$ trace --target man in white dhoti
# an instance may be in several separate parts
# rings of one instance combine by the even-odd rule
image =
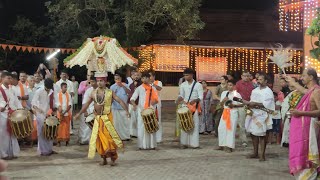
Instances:
[[[186,132],[181,129],[180,142],[182,146],[182,148],[186,148],[190,147],[195,148],[199,148],[199,115],[200,107],[199,103],[203,98],[203,89],[201,84],[197,82],[193,79],[194,71],[190,68],[188,68],[183,71],[185,81],[180,85],[179,90],[179,96],[177,100],[178,104],[183,104],[188,106],[189,110],[193,113],[194,129],[188,132]]]
[[[20,102],[9,87],[10,81],[11,83],[12,75],[8,72],[2,72],[1,76],[2,82],[1,86],[0,87],[0,159],[6,159],[8,160],[17,157],[20,151],[20,148],[17,139],[13,136],[12,131],[9,124],[8,115],[13,111],[17,109],[22,108],[22,106]]]
[[[132,104],[129,104],[130,120],[130,133],[131,137],[137,137],[137,120],[138,114],[136,110],[134,110]],[[141,79],[139,77],[139,72],[134,71],[131,76],[133,80],[133,81],[129,86],[130,92],[128,100],[129,99],[130,102],[130,99],[137,88],[138,87],[142,84]],[[139,98],[138,98],[135,103],[138,105],[139,101]]]
[[[126,141],[130,140],[130,129],[129,131],[130,122],[125,110],[122,107],[119,103],[114,100],[113,99],[112,106],[112,114],[113,116],[114,126],[117,132],[121,139],[122,140]],[[115,74],[114,76],[115,84],[113,84],[110,88],[127,106],[128,104],[127,103],[128,99],[128,95],[130,92],[129,88],[126,84],[122,82],[122,78],[119,74]]]
[[[160,91],[162,90],[162,86],[163,86],[161,81],[157,80],[155,80],[155,73],[154,71],[150,71],[150,76],[151,86],[153,86],[158,92],[158,102],[155,107],[156,109],[157,116],[159,125],[159,129],[156,133],[157,144],[162,142],[162,135],[163,131],[162,128],[161,111],[161,98]]]
[[[56,110],[54,100],[54,96],[58,95],[53,90],[54,83],[52,79],[45,79],[44,84],[44,88],[38,89],[35,93],[31,104],[34,112],[36,116],[37,122],[38,144],[38,153],[43,156],[48,156],[57,153],[52,150],[53,146],[53,142],[52,140],[48,140],[44,137],[43,132],[43,128],[45,120],[48,115],[53,114]]]
[[[237,121],[239,117],[239,110],[238,108],[244,106],[239,103],[240,102],[233,101],[233,97],[242,98],[241,96],[234,88],[235,83],[232,81],[228,81],[227,86],[228,91],[223,91],[221,95],[221,101],[220,99],[221,106],[224,106],[223,112],[221,118],[218,129],[219,147],[217,150],[223,150],[225,146],[227,149],[228,147],[227,152],[232,152],[232,149],[236,148],[235,147],[235,135],[237,128]]]
[[[267,143],[267,130],[272,129],[272,115],[265,112],[268,110],[270,111],[268,112],[275,111],[275,107],[274,96],[272,90],[267,86],[268,78],[266,74],[260,74],[258,80],[259,87],[255,88],[252,92],[250,97],[250,101],[243,100],[243,103],[249,107],[253,111],[251,116],[248,115],[246,119],[246,130],[251,134],[254,150],[253,154],[248,157],[253,158],[258,158],[258,153],[259,141],[260,143],[261,152],[260,157],[260,161],[265,161],[265,151]]]
[[[152,133],[150,134],[146,131],[144,123],[142,118],[141,113],[144,109],[151,108],[155,109],[155,106],[158,102],[158,97],[156,89],[151,86],[150,83],[150,74],[148,73],[143,73],[142,76],[142,80],[143,84],[136,89],[132,96],[130,100],[134,111],[137,111],[138,116],[137,120],[138,140],[138,145],[139,149],[155,149],[157,146],[156,137],[156,133]],[[139,100],[138,105],[134,102],[139,98]]]
[[[88,125],[85,122],[86,118],[91,114],[93,113],[94,109],[94,103],[92,102],[89,106],[85,113],[81,115],[79,133],[79,141],[80,145],[84,145],[89,144],[92,132]],[[89,101],[92,91],[96,89],[98,87],[96,79],[94,76],[91,76],[88,81],[90,82],[90,86],[92,86],[86,90],[83,96],[82,100],[82,104],[83,106]],[[94,119],[94,116],[93,117]]]

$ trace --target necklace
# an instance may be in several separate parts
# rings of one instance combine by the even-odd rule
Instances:
[[[104,100],[105,100],[103,95],[102,99],[101,97],[99,102],[98,97],[98,90],[97,88],[95,95],[95,100],[98,106],[99,105],[103,105],[104,104]]]

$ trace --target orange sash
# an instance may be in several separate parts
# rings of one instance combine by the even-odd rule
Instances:
[[[20,82],[18,83],[20,88],[20,93],[21,97],[25,96],[24,88],[22,83]],[[27,106],[26,100],[21,100],[21,103],[24,108],[28,107]]]
[[[223,120],[225,121],[227,130],[229,130],[230,132],[231,128],[231,117],[230,110],[232,109],[228,108],[224,108],[222,116]]]
[[[152,86],[144,84],[141,85],[145,88],[146,92],[145,102],[144,107],[145,109],[150,107],[151,103],[150,101],[149,103],[149,99],[151,101],[158,101],[158,97],[156,91],[154,90],[153,89],[152,94],[151,91],[152,87]],[[151,94],[150,96],[150,92]],[[151,96],[151,98],[149,97]]]
[[[18,82],[21,83],[26,86],[28,89],[29,85],[28,81],[24,82],[26,83],[24,84],[20,81]]]
[[[62,91],[60,91],[58,96],[59,98],[59,102],[62,109],[63,102],[63,98],[62,95],[63,95]],[[68,109],[69,103],[69,96],[68,92],[64,93],[66,94],[67,107]],[[59,111],[58,112],[57,114],[59,119],[62,120],[63,118]],[[68,114],[68,115],[71,119],[71,112],[69,109]]]

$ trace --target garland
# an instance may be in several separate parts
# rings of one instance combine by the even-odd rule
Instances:
[[[289,99],[289,103],[290,109],[291,109],[295,108],[300,101],[302,97],[302,94],[300,92],[296,91],[294,91]]]

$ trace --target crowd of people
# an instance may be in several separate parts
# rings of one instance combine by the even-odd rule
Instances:
[[[163,87],[162,82],[155,79],[155,71],[150,71],[141,73],[136,70],[131,70],[131,76],[125,79],[119,74],[114,75],[114,84],[107,88],[107,74],[95,72],[88,73],[87,78],[79,84],[72,75],[70,79],[67,71],[61,71],[59,81],[53,82],[50,71],[41,63],[38,69],[33,75],[28,75],[22,71],[18,73],[5,71],[1,71],[0,102],[0,158],[6,160],[17,158],[20,150],[19,146],[28,144],[33,146],[33,142],[37,142],[38,153],[43,156],[49,156],[56,153],[53,149],[54,144],[61,146],[63,142],[68,147],[70,140],[70,134],[73,134],[73,121],[80,119],[80,127],[78,131],[78,140],[81,145],[89,145],[88,157],[92,159],[97,151],[103,159],[101,165],[108,165],[107,158],[111,158],[111,165],[114,165],[118,157],[117,150],[123,148],[123,141],[128,141],[132,138],[137,138],[137,147],[142,150],[153,150],[163,141],[163,129],[161,115],[161,91]],[[183,73],[184,77],[179,80],[179,93],[176,100],[177,108],[187,107],[190,114],[192,128],[187,130],[182,127],[178,113],[176,120],[176,135],[179,135],[181,148],[200,148],[200,135],[212,134],[219,138],[216,150],[234,151],[237,133],[243,147],[248,146],[248,135],[252,138],[253,152],[248,158],[258,158],[261,162],[266,160],[265,152],[267,144],[276,143],[284,147],[290,147],[289,154],[289,162],[290,172],[296,176],[317,175],[314,161],[318,160],[318,118],[320,114],[320,97],[317,73],[313,68],[305,69],[300,79],[282,75],[278,83],[281,88],[271,87],[271,81],[265,73],[259,72],[254,75],[247,71],[243,71],[240,79],[237,83],[232,76],[221,76],[219,85],[213,91],[209,90],[207,81],[197,82],[194,78],[194,71],[188,67]],[[9,121],[11,113],[22,108],[31,111],[34,130],[27,138],[17,139],[12,133]],[[52,116],[57,117],[59,124],[56,137],[50,139],[44,135],[44,129],[47,125],[47,118]],[[81,110],[77,113],[79,94],[82,98]],[[148,115],[146,109],[152,109]],[[306,149],[312,150],[310,155]],[[156,119],[155,125],[151,119]]]

